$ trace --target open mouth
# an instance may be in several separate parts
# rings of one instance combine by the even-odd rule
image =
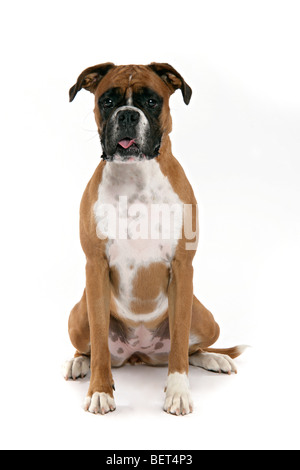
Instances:
[[[127,149],[133,146],[136,146],[135,140],[133,139],[126,138],[122,140],[117,144],[120,146],[124,149]]]
[[[135,139],[129,138],[126,137],[118,142],[117,147],[117,153],[114,158],[114,160],[129,161],[127,162],[134,161],[139,161],[145,158],[144,157],[144,156],[140,150],[139,146],[136,142]]]
[[[151,160],[159,155],[160,144],[156,147],[154,153],[149,155],[145,154],[143,149],[139,146],[142,144],[136,142],[135,138],[130,137],[126,137],[116,142],[117,144],[112,151],[108,157],[105,150],[103,156],[102,155],[103,160],[119,162],[136,162],[148,160]]]
[[[139,152],[139,147],[135,141],[134,139],[126,138],[118,142],[118,149],[121,150],[122,154],[135,154]]]

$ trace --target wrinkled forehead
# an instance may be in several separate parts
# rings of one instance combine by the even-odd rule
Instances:
[[[161,80],[159,76],[147,67],[143,66],[130,65],[128,66],[119,66],[113,69],[102,79],[97,88],[95,93],[96,99],[97,99],[108,90],[112,88],[121,88],[126,94],[130,95],[135,92],[137,92],[142,88],[148,87],[158,93],[162,98],[167,99],[170,97],[171,93],[167,85]]]

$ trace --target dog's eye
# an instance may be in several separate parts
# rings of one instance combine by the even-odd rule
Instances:
[[[111,108],[113,107],[113,103],[112,99],[108,98],[106,98],[102,103],[103,107],[106,108]]]
[[[153,109],[154,108],[156,107],[158,103],[157,102],[155,99],[149,99],[147,102],[148,107]]]

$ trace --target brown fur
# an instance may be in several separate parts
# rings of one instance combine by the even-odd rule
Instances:
[[[161,292],[167,294],[169,271],[166,265],[162,263],[154,263],[147,267],[140,267],[133,282],[133,288],[132,292],[134,300],[131,304],[131,311],[138,314],[149,313],[155,310],[157,302],[155,300]]]

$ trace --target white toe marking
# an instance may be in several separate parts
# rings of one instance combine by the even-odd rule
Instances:
[[[166,397],[164,406],[164,410],[169,413],[177,415],[185,415],[191,413],[193,410],[193,404],[190,393],[189,388],[189,381],[187,375],[176,372],[177,373],[170,374],[168,377],[166,389]]]
[[[231,374],[232,372],[237,373],[237,369],[234,362],[229,356],[225,355],[218,354],[212,353],[200,353],[200,352],[190,356],[189,360],[190,364],[199,367],[203,368],[210,371],[217,372],[221,372]]]
[[[85,411],[89,411],[91,413],[97,414],[99,413],[103,415],[107,413],[116,409],[115,401],[114,400],[111,396],[106,393],[103,393],[95,392],[92,397],[86,397],[84,403],[84,407]]]
[[[75,380],[80,377],[82,378],[86,376],[88,374],[90,366],[90,360],[88,357],[84,356],[79,356],[81,357],[74,358],[71,360],[65,362],[62,368],[62,372],[64,377],[66,380],[71,379]]]

